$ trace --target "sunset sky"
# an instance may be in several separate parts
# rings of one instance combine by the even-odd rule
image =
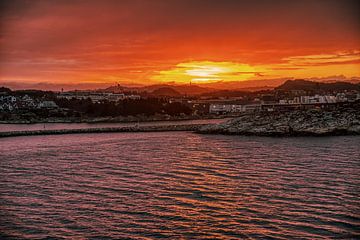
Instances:
[[[339,75],[350,77],[360,77],[360,1],[336,0],[187,0],[63,0],[29,1],[10,0],[1,2],[0,49],[0,82],[38,83],[43,82],[56,84],[65,83],[117,83],[151,84],[160,82],[199,83],[222,81],[239,81],[259,79],[290,78],[318,78]]]

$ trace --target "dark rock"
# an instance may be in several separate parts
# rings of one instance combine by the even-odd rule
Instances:
[[[202,126],[197,132],[201,133],[249,135],[270,136],[313,136],[336,135],[360,135],[360,111],[351,108],[349,109],[340,109],[335,111],[315,110],[307,110],[287,112],[268,112],[256,113],[244,115],[221,124]]]

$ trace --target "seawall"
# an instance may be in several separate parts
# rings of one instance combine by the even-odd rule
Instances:
[[[143,126],[133,126],[119,127],[97,128],[75,129],[48,130],[38,130],[20,131],[0,132],[0,138],[7,137],[23,136],[44,135],[72,134],[95,133],[104,133],[127,132],[154,132],[177,131],[198,131],[200,128],[210,124],[184,124],[180,125],[165,125]]]

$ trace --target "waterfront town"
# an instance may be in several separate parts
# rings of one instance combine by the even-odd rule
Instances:
[[[63,91],[57,92],[33,90],[23,90],[13,91],[7,88],[0,88],[0,121],[6,122],[21,121],[40,122],[50,118],[54,121],[63,121],[60,119],[73,119],[73,121],[86,121],[95,117],[143,116],[142,121],[155,119],[148,117],[157,115],[157,120],[168,120],[181,118],[202,118],[224,116],[234,116],[254,112],[280,112],[304,109],[333,109],[342,104],[349,104],[360,101],[359,84],[351,84],[344,88],[338,88],[310,89],[292,88],[284,89],[280,87],[272,90],[265,90],[254,92],[244,92],[213,94],[215,93],[186,95],[178,94],[167,94],[165,90],[160,96],[145,92],[111,92],[98,90],[94,91]]]
[[[318,108],[330,107],[342,103],[354,102],[360,99],[360,94],[355,92],[349,93],[339,93],[332,95],[318,95],[318,94],[311,96],[304,95],[298,96],[292,98],[284,99],[277,99],[270,95],[264,95],[260,98],[256,98],[250,103],[246,104],[226,102],[214,103],[209,104],[209,114],[216,114],[239,113],[243,112],[266,111],[274,111],[278,110],[282,111],[299,109]]]

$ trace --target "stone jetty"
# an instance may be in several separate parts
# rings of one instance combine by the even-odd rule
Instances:
[[[103,133],[126,132],[155,132],[178,131],[195,131],[199,130],[199,128],[203,127],[208,124],[182,124],[178,125],[163,125],[141,126],[135,126],[117,127],[97,128],[75,129],[48,130],[17,131],[5,132],[0,132],[0,138],[3,137],[28,136],[35,135],[49,135],[68,134],[72,134],[95,133]]]

